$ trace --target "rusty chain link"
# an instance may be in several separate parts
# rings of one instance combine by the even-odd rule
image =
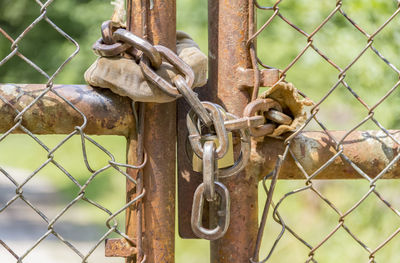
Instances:
[[[103,23],[102,30],[104,39],[102,41],[114,54],[120,52],[123,46],[127,50],[137,49],[142,52],[138,62],[145,77],[159,89],[170,96],[176,98],[183,97],[189,103],[191,110],[187,116],[187,126],[189,133],[189,141],[193,151],[203,162],[203,183],[195,194],[192,213],[192,229],[197,236],[211,240],[218,239],[224,235],[229,224],[229,197],[229,193],[225,193],[224,186],[218,182],[218,178],[225,178],[238,174],[246,165],[250,156],[250,135],[258,137],[271,134],[278,124],[290,124],[292,119],[282,112],[281,105],[272,99],[256,100],[249,104],[244,113],[245,118],[239,118],[227,112],[219,105],[208,102],[201,102],[198,98],[196,93],[192,91],[194,76],[192,69],[170,49],[159,45],[153,46],[147,41],[121,28],[116,29],[109,23]],[[235,130],[239,131],[241,140],[241,151],[239,157],[232,166],[219,169],[215,166],[216,160],[224,157],[231,145],[229,145],[226,125],[230,131]],[[219,220],[220,225],[214,230],[207,229],[201,226],[201,222],[204,199],[211,204],[216,201],[216,193],[221,204],[219,213],[224,213],[225,220]],[[161,65],[163,59],[167,62],[179,73],[173,80],[166,80],[153,71]],[[98,54],[104,53],[104,47],[100,52],[97,42],[93,47]],[[219,144],[218,148],[212,142],[216,136]],[[207,132],[203,135],[203,125],[207,127]],[[120,47],[114,47],[117,43]],[[207,154],[203,153],[207,149]],[[216,192],[215,188],[220,189]]]
[[[224,125],[224,121],[227,114],[221,107],[215,104],[207,102],[202,102],[198,99],[197,94],[192,91],[192,87],[194,82],[194,74],[191,68],[171,50],[165,47],[159,45],[153,46],[147,41],[121,28],[117,29],[110,36],[113,29],[110,23],[103,23],[102,29],[103,35],[112,39],[101,40],[102,46],[98,45],[99,41],[93,46],[97,54],[104,54],[104,50],[109,50],[109,54],[120,54],[123,46],[126,52],[129,49],[139,49],[142,53],[138,62],[145,77],[164,93],[176,98],[183,96],[191,106],[192,110],[188,115],[187,121],[190,134],[189,137],[193,150],[203,161],[203,173],[204,183],[200,186],[196,192],[193,204],[192,223],[193,231],[200,237],[208,239],[216,239],[222,237],[225,233],[229,225],[230,211],[230,202],[229,193],[227,189],[222,183],[218,182],[218,169],[216,166],[216,161],[224,156],[228,150],[228,136]],[[220,210],[216,213],[215,217],[220,218],[215,229],[209,229],[202,227],[201,223],[203,214],[204,197],[208,202],[213,203],[217,200],[217,195],[220,205]],[[246,145],[250,146],[248,138],[241,143],[246,150],[246,154],[242,153],[239,158],[239,161],[231,167],[222,169],[222,176],[225,177],[234,175],[243,168],[249,157],[249,147],[244,147]],[[158,69],[162,62],[162,59],[171,64],[179,74],[170,82],[159,76],[153,69]],[[211,133],[205,136],[210,138],[216,134],[219,141],[219,147],[215,148],[215,144],[212,140],[203,145],[200,139],[205,139],[200,128],[202,124],[206,125]],[[127,49],[125,45],[129,45]],[[151,65],[146,61],[150,61]]]
[[[250,117],[256,115],[257,112],[265,113],[267,118],[271,119],[271,115],[275,121],[281,122],[281,124],[285,123],[286,118],[289,119],[289,124],[291,121],[290,117],[281,113],[286,117],[283,121],[279,119],[278,115],[272,112],[281,112],[282,110],[281,106],[275,101],[271,99],[257,99],[249,103],[244,110],[243,116]],[[276,127],[276,124],[271,123],[267,123],[260,126],[254,127],[250,127],[250,134],[255,137],[263,136],[267,134],[271,134]]]
[[[105,21],[102,26],[102,34],[107,40],[101,39],[94,44],[93,48],[96,53],[102,56],[115,56],[126,52],[137,60],[142,69],[142,71],[146,78],[166,94],[172,97],[177,98],[184,96],[185,99],[207,127],[211,125],[212,121],[209,116],[205,107],[201,105],[196,93],[192,91],[194,76],[192,69],[170,49],[159,45],[153,46],[147,41],[122,28],[118,28],[110,21]],[[247,127],[251,129],[251,135],[257,137],[268,135],[272,133],[277,124],[289,124],[293,119],[282,112],[282,109],[277,102],[273,102],[275,106],[268,110],[255,110],[251,112],[251,117],[260,113],[265,117],[264,121],[264,125],[254,122],[241,122],[247,123]],[[158,75],[153,69],[158,69],[161,64],[162,59],[171,64],[182,76],[178,74],[173,80],[167,80]],[[274,123],[266,124],[266,118]],[[266,103],[259,103],[253,102],[260,106]],[[146,62],[150,60],[151,66]],[[260,126],[254,128],[252,125]],[[252,107],[252,103],[247,107]],[[258,130],[257,133],[252,131]],[[231,121],[230,125],[234,125]]]
[[[280,79],[274,84],[277,85],[283,81],[292,68],[307,51],[312,50],[337,71],[338,80],[329,90],[311,109],[311,114],[305,123],[294,133],[285,140],[285,150],[278,158],[274,171],[264,177],[263,184],[267,197],[258,232],[257,242],[250,262],[255,263],[271,262],[272,254],[279,254],[277,247],[285,233],[288,233],[308,249],[307,262],[318,262],[316,256],[321,247],[325,244],[342,229],[368,254],[368,263],[376,263],[375,256],[380,251],[400,233],[400,227],[395,230],[374,248],[368,246],[347,223],[347,218],[364,203],[368,197],[374,196],[393,212],[396,216],[400,216],[400,210],[394,207],[377,189],[377,181],[389,170],[395,165],[399,158],[398,153],[393,159],[378,175],[368,175],[344,154],[345,139],[363,124],[370,120],[396,145],[400,143],[374,116],[375,111],[400,85],[400,80],[396,82],[372,107],[358,95],[346,81],[346,75],[355,63],[365,54],[368,49],[381,60],[400,77],[400,70],[383,55],[374,45],[374,41],[383,29],[387,27],[400,12],[400,3],[393,3],[392,13],[375,31],[369,32],[365,29],[346,13],[343,7],[343,1],[337,0],[335,5],[327,16],[315,28],[311,33],[305,31],[287,17],[280,8],[281,0],[276,1],[272,6],[263,6],[256,0],[249,0],[249,34],[248,47],[251,58],[253,69],[257,69],[259,65],[265,68],[273,68],[262,61],[256,52],[255,43],[258,36],[270,26],[273,21],[279,21],[289,26],[291,30],[298,32],[306,41],[305,45],[295,58],[280,73]],[[312,243],[297,232],[292,225],[288,225],[283,214],[280,209],[288,198],[306,192],[312,192],[336,214],[338,221],[335,227],[317,243]],[[318,175],[338,158],[345,160],[369,184],[369,188],[363,196],[346,211],[339,210],[333,202],[315,185],[314,180]],[[313,41],[315,37],[335,15],[341,16],[348,22],[347,26],[352,27],[363,36],[366,41],[364,48],[348,63],[346,67],[341,67],[325,54]],[[341,85],[346,88],[350,95],[354,96],[357,100],[367,111],[367,116],[352,128],[339,140],[334,138],[317,115],[321,104]],[[293,140],[308,127],[311,120],[315,121],[332,142],[336,153],[321,167],[312,173],[307,172],[306,163],[302,163],[291,147]],[[299,170],[304,174],[305,186],[283,194],[276,203],[271,200],[279,174],[284,161],[289,158],[293,158]],[[281,226],[281,230],[273,242],[265,257],[260,259],[260,251],[268,214],[271,206],[273,220]],[[268,19],[257,30],[255,26],[255,10],[266,13],[271,13]],[[259,75],[255,71],[254,78],[254,84],[252,100],[256,100],[259,88]],[[267,187],[268,179],[272,179],[269,187]]]

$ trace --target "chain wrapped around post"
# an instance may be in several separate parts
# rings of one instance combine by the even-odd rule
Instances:
[[[194,153],[202,162],[203,183],[198,186],[194,195],[191,220],[192,230],[198,237],[210,240],[220,239],[227,231],[230,219],[230,202],[229,191],[218,179],[236,175],[246,167],[250,157],[250,136],[258,137],[272,134],[275,128],[280,125],[290,125],[292,118],[282,112],[282,108],[278,102],[270,98],[253,100],[246,108],[244,112],[244,117],[240,118],[228,112],[220,105],[205,101],[201,102],[192,88],[204,85],[206,75],[201,65],[202,61],[199,54],[195,54],[190,58],[182,56],[163,46],[152,44],[110,21],[105,21],[102,26],[102,37],[93,46],[95,53],[101,56],[85,74],[86,81],[92,85],[110,89],[114,92],[131,98],[135,101],[149,101],[162,103],[182,97],[187,101],[191,109],[187,115],[186,122],[189,133],[189,142]],[[238,133],[240,137],[241,150],[237,160],[227,167],[219,168],[217,161],[225,156],[232,145],[230,145],[228,133],[233,131]],[[215,228],[209,228],[202,225],[203,207],[206,200],[210,206],[217,207],[211,213],[210,218],[214,218],[216,223]],[[120,62],[131,69],[121,68]],[[120,79],[129,81],[121,84]],[[197,68],[196,72],[191,68]]]

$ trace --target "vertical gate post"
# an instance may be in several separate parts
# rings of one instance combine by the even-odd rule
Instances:
[[[146,256],[146,263],[174,262],[175,218],[175,177],[176,155],[176,102],[159,104],[151,103],[139,106],[143,111],[138,114],[145,114],[143,139],[144,147],[149,160],[143,170],[143,186],[146,192],[142,203],[143,213],[131,206],[127,212],[126,233],[130,236],[136,236],[138,229],[143,227],[144,239],[137,242],[143,242],[143,251]],[[127,9],[128,26],[129,30],[140,36],[146,35],[152,44],[161,44],[175,51],[176,45],[176,5],[175,0],[158,0],[150,7],[150,1],[136,0],[128,0]],[[134,135],[128,138],[128,162],[134,164],[138,162],[137,145],[138,138]],[[128,201],[134,198],[137,194],[133,184],[128,181],[127,189]],[[143,226],[137,226],[137,220],[138,214],[143,217]],[[136,171],[131,169],[130,173],[133,177],[137,177]],[[128,258],[127,263],[135,262],[135,258]],[[138,262],[142,260],[140,254]]]
[[[219,1],[208,0],[209,10],[209,90],[214,94],[214,101],[224,106],[226,110],[240,117],[249,99],[249,92],[239,90],[235,84],[237,77],[236,71],[240,67],[245,69],[252,68],[248,50],[246,46],[249,33],[249,0],[223,0]],[[211,263],[249,262],[256,239],[258,218],[257,191],[258,180],[256,176],[250,176],[245,171],[237,175],[222,181],[228,187],[231,197],[231,220],[229,229],[224,237],[211,243]]]

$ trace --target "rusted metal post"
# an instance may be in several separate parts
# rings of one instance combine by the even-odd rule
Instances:
[[[249,15],[248,0],[220,0],[222,1],[208,0],[209,10],[209,86],[215,97],[214,101],[220,104],[230,112],[241,117],[244,108],[249,100],[249,95],[248,91],[239,90],[236,86],[236,73],[241,69],[246,69],[251,67],[251,63],[246,44],[248,38],[249,22]],[[221,181],[228,187],[231,197],[231,218],[230,226],[225,236],[218,240],[211,242],[211,263],[219,263],[248,262],[255,243],[257,232],[257,216],[258,212],[257,199],[258,194],[257,190],[258,178],[254,176],[250,178],[245,171],[238,175]]]
[[[143,202],[143,225],[144,237],[142,241],[147,263],[174,262],[175,216],[175,176],[176,154],[176,102],[162,104],[148,103],[143,107],[145,112],[143,141],[149,160],[143,171],[143,184],[145,191]],[[140,36],[147,36],[152,43],[163,45],[173,50],[176,48],[176,5],[174,0],[156,0],[150,9],[149,1],[137,0],[129,0],[127,11],[129,30]],[[137,215],[134,206],[127,211],[127,234],[134,236],[141,227],[136,224]],[[128,141],[128,161],[137,162],[137,136],[132,136]],[[129,200],[137,195],[133,185],[128,184],[127,188]],[[135,262],[132,257],[126,262]],[[134,177],[135,171],[131,171]],[[143,259],[139,256],[139,262]]]

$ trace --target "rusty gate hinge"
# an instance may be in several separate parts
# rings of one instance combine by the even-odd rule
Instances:
[[[129,243],[126,239],[122,238],[113,238],[111,239],[106,239],[105,242],[105,256],[108,257],[122,257],[126,258],[135,256],[137,253],[137,249]]]
[[[236,70],[237,81],[236,82],[236,88],[241,89],[246,89],[250,87],[253,87],[254,79],[254,70],[252,69],[247,69],[240,67],[239,66]],[[279,70],[277,69],[261,69],[260,72],[260,87],[265,87],[274,85],[279,79]]]

